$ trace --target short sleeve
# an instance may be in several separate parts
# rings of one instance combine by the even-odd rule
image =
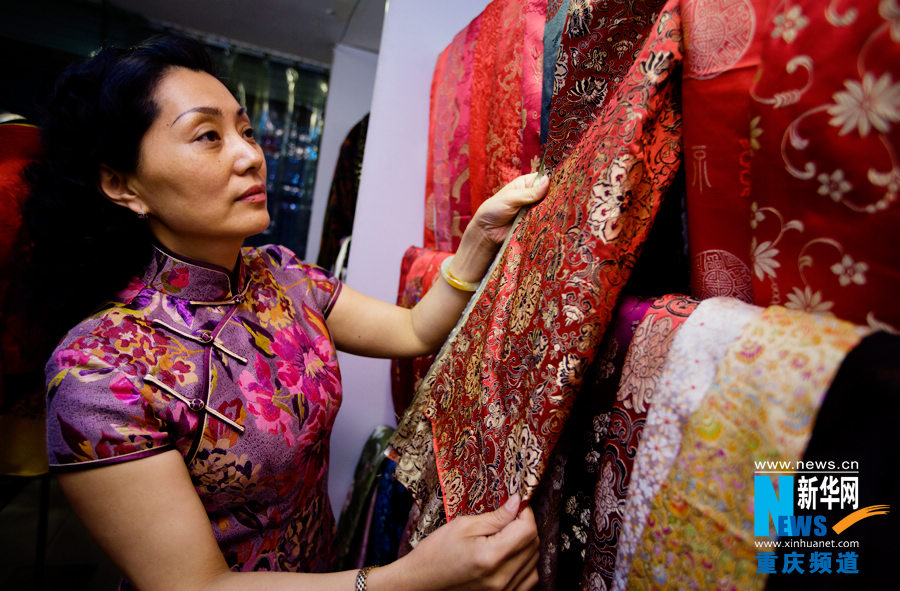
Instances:
[[[173,448],[174,444],[164,422],[157,416],[151,397],[145,397],[135,385],[135,378],[94,355],[71,347],[57,349],[46,366],[47,388],[47,451],[51,471],[62,471],[94,467],[146,457]]]
[[[278,269],[277,273],[281,284],[287,286],[294,286],[300,290],[300,296],[306,303],[311,303],[327,318],[336,302],[342,287],[342,282],[330,272],[323,268],[313,264],[302,261],[289,249],[282,246],[271,245],[261,248],[274,266]]]

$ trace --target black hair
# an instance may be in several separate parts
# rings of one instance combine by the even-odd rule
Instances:
[[[72,65],[59,76],[40,123],[44,156],[27,171],[33,187],[24,211],[32,243],[35,295],[46,302],[48,339],[56,339],[121,289],[148,263],[153,239],[146,223],[131,211],[108,200],[99,189],[101,164],[123,174],[136,171],[142,138],[160,111],[153,98],[157,85],[169,69],[177,66],[216,75],[213,61],[202,44],[185,38],[169,36],[152,38],[131,48],[105,47],[87,59]]]

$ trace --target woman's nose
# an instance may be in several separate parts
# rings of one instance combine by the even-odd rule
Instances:
[[[236,167],[240,173],[255,169],[264,169],[265,165],[265,158],[261,146],[254,141],[248,139],[242,135],[238,135],[235,163]]]

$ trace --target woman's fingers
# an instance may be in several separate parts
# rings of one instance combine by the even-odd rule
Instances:
[[[549,179],[546,175],[542,175],[538,178],[538,173],[532,173],[518,177],[505,186],[494,195],[504,200],[508,205],[519,206],[535,202],[542,198],[546,193],[549,183]]]
[[[458,519],[468,520],[471,522],[467,524],[467,534],[474,536],[493,536],[501,532],[511,524],[516,521],[516,517],[519,512],[520,500],[518,495],[513,495],[508,499],[506,503],[494,511],[475,516],[459,517]]]
[[[537,568],[540,555],[537,543],[525,556],[525,564],[515,572],[506,588],[512,591],[527,591],[533,588],[539,582],[539,574]]]

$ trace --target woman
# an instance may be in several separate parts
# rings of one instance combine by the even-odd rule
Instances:
[[[248,115],[214,74],[208,57],[197,44],[168,37],[129,50],[107,49],[67,71],[59,80],[44,128],[47,157],[37,172],[30,210],[39,255],[56,264],[54,300],[62,317],[87,317],[66,333],[48,361],[48,454],[69,502],[128,580],[122,585],[146,589],[528,589],[536,583],[537,540],[533,514],[515,498],[491,514],[454,519],[397,562],[377,569],[323,574],[331,566],[333,519],[326,495],[328,439],[340,398],[340,380],[334,347],[357,354],[386,357],[415,356],[438,349],[470,296],[469,288],[483,275],[518,209],[543,197],[547,185],[528,176],[513,181],[476,212],[445,275],[412,311],[366,297],[281,247],[241,248],[244,239],[267,228],[265,159],[253,136]],[[72,286],[59,299],[58,285]]]

